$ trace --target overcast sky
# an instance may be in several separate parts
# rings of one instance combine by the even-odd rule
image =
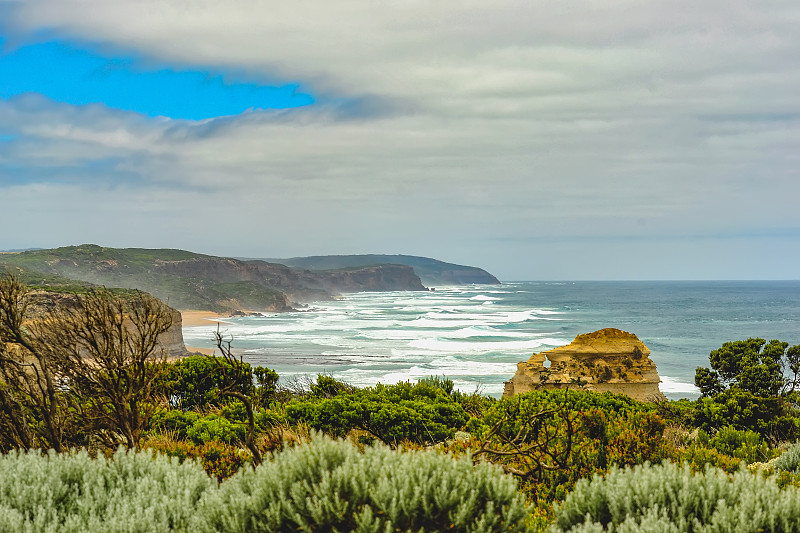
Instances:
[[[95,243],[115,247],[179,248],[218,255],[265,257],[358,253],[405,253],[482,267],[505,279],[799,279],[800,266],[800,3],[796,0],[401,0],[295,0],[288,2],[246,0],[0,0],[0,249]]]

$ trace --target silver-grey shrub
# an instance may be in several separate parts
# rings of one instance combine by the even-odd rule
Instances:
[[[151,452],[127,453],[121,450],[110,459],[91,459],[85,451],[63,454],[50,453],[44,457],[38,450],[0,455],[0,533],[138,533],[167,531],[188,532],[190,520],[203,493],[216,485],[200,466],[190,461],[182,464],[165,456],[154,456]]]
[[[464,532],[525,531],[529,511],[516,488],[516,481],[491,464],[473,465],[470,458],[457,459],[434,451],[394,451],[383,445],[370,446],[362,453],[349,443],[318,436],[311,443],[289,449],[253,470],[243,471],[221,485],[219,491],[208,493],[198,517],[198,531],[242,533],[312,531],[400,532],[409,531],[455,531]]]
[[[667,463],[655,466],[646,464],[624,469],[613,468],[604,478],[596,475],[590,480],[581,480],[558,508],[552,532],[586,533],[604,531],[623,533],[656,532],[670,533],[685,532],[705,533],[730,532],[742,533],[761,532],[800,532],[800,491],[791,485],[781,491],[773,478],[766,478],[743,469],[732,475],[715,468],[707,468],[705,473],[692,473],[690,466]]]
[[[781,470],[791,472],[797,472],[800,468],[800,441],[798,441],[789,446],[773,463],[774,470]]]

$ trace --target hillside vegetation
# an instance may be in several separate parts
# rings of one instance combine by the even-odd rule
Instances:
[[[500,284],[499,280],[495,276],[480,268],[448,263],[433,259],[424,257],[404,255],[390,255],[367,254],[363,255],[340,255],[300,257],[284,259],[269,259],[272,261],[294,267],[317,271],[368,266],[384,264],[399,264],[411,266],[426,286],[439,285],[490,284]]]
[[[88,244],[84,245],[0,255],[0,270],[12,273],[33,287],[48,287],[54,290],[79,291],[93,285],[144,290],[178,309],[202,309],[220,312],[244,309],[263,311],[289,311],[294,303],[331,299],[341,292],[393,290],[426,290],[410,267],[403,265],[383,265],[315,272],[259,260],[247,261],[218,257],[171,249],[107,248]]]
[[[469,532],[490,531],[583,532],[800,532],[800,346],[754,338],[726,343],[709,354],[709,368],[698,368],[695,379],[703,394],[697,401],[644,403],[626,396],[580,390],[534,391],[500,399],[461,392],[445,377],[359,388],[325,375],[279,387],[279,376],[269,368],[253,367],[233,354],[230,340],[215,333],[217,355],[165,360],[156,338],[170,326],[170,310],[144,292],[120,297],[103,289],[76,294],[73,306],[54,309],[48,321],[29,320],[33,293],[14,277],[0,276],[0,485],[0,532],[270,531]]]

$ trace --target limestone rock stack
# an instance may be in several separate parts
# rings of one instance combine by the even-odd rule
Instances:
[[[655,365],[650,358],[650,349],[633,334],[613,328],[607,328],[590,333],[578,335],[571,344],[532,355],[529,360],[518,363],[517,372],[511,380],[505,383],[504,397],[533,390],[580,389],[601,392],[624,393],[639,401],[649,401],[666,399],[659,389],[660,380]],[[545,366],[545,360],[550,362],[549,368]]]

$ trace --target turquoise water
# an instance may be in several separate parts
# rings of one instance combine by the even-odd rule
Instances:
[[[478,386],[483,393],[500,396],[504,382],[514,374],[517,362],[527,359],[532,353],[567,344],[580,334],[611,326],[634,333],[650,348],[662,380],[661,389],[669,398],[696,397],[693,381],[695,367],[707,364],[709,352],[726,341],[755,337],[800,343],[800,281],[736,282],[511,282],[503,284],[437,288],[431,292],[351,293],[336,301],[314,303],[305,311],[257,317],[224,319],[220,327],[247,362],[275,369],[284,380],[325,373],[359,386],[418,379],[432,374],[452,378],[459,389],[470,393]],[[214,326],[184,327],[186,345],[212,347]]]

